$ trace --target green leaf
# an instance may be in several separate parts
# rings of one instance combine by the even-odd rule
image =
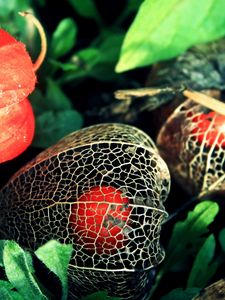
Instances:
[[[99,80],[105,81],[114,79],[116,75],[115,72],[115,66],[119,56],[120,47],[121,47],[124,36],[124,34],[122,33],[118,33],[116,34],[112,34],[107,37],[99,46],[100,59],[99,59],[90,71],[90,76],[91,76]]]
[[[0,299],[7,300],[24,300],[23,296],[22,296],[16,291],[12,291],[13,287],[8,281],[0,280]]]
[[[36,0],[36,1],[40,7],[42,7],[46,6],[46,0]]]
[[[119,52],[122,42],[124,35],[123,33],[116,33],[118,34],[113,34],[109,36],[102,41],[98,47],[92,47],[85,49],[83,49],[76,53],[72,58],[73,63],[79,68],[64,75],[63,81],[69,81],[78,79],[83,78],[88,76],[99,80],[106,81],[114,79],[119,76],[115,74],[114,68],[119,56]]]
[[[128,15],[133,12],[138,10],[138,9],[144,0],[132,0],[128,2],[125,10],[126,10],[127,15]]]
[[[3,259],[3,251],[5,246],[5,242],[7,241],[3,240],[0,240],[0,266],[3,267],[4,266]]]
[[[61,21],[58,25],[53,34],[50,47],[51,49],[52,55],[54,58],[58,58],[66,54],[75,46],[77,33],[77,26],[73,19],[69,18],[66,18]]]
[[[80,300],[107,300],[105,299],[110,300],[120,300],[120,298],[116,297],[109,297],[106,291],[101,291],[94,293],[83,298]]]
[[[205,241],[198,253],[193,264],[191,271],[188,278],[187,287],[197,287],[201,288],[205,287],[208,282],[215,273],[217,269],[218,265],[217,263],[212,263],[212,260],[215,254],[215,250],[216,244],[213,234],[211,234]]]
[[[94,19],[100,26],[101,23],[101,19],[100,17],[94,1],[92,0],[69,0],[69,2],[74,9],[76,11],[83,17]]]
[[[9,1],[0,0],[0,17],[4,17],[10,13],[10,12],[14,11],[17,6],[17,0],[13,0]]]
[[[24,300],[24,299],[19,293],[8,289],[4,287],[0,287],[0,299],[9,300]]]
[[[29,299],[38,300],[43,300],[48,298],[43,294],[34,278],[33,273],[33,268],[31,268],[31,264],[30,257],[28,260],[28,256],[23,250],[16,242],[12,241],[6,241],[5,246],[3,252],[3,260],[5,268],[5,272],[9,280],[13,287],[17,289],[21,296],[23,296],[24,300],[31,300]]]
[[[74,66],[74,70],[67,70],[70,72],[64,73],[66,74],[62,77],[65,78],[62,80],[67,81],[76,80],[90,76],[90,74],[95,65],[101,60],[101,53],[99,49],[90,47],[90,48],[83,49],[77,52],[76,54],[72,56],[71,61],[72,61]],[[63,68],[64,70],[64,66],[60,66]]]
[[[173,290],[172,291],[160,298],[160,300],[192,300],[194,296],[199,295],[197,294],[201,291],[200,290],[199,288],[189,288],[185,290],[182,289],[182,288],[178,288]]]
[[[4,287],[0,287],[0,299],[9,300],[24,300],[23,296],[21,296],[18,292],[10,290],[10,289]]]
[[[64,71],[65,71],[64,74],[61,79],[61,82],[65,82],[73,80],[81,79],[87,77],[90,73],[95,64],[101,59],[101,54],[98,48],[90,48],[82,49],[72,56],[70,62],[68,63],[60,63],[55,61],[51,62],[56,66],[60,68]]]
[[[0,0],[0,9],[1,25],[2,27],[2,18],[3,20],[5,19],[7,23],[10,23],[12,20],[13,13],[18,13],[18,11],[20,8],[22,12],[24,9],[28,9],[30,2],[29,0],[12,0],[8,1]]]
[[[80,129],[83,123],[83,119],[81,114],[75,110],[69,110],[55,111],[49,110],[36,117],[36,127],[35,136],[32,144],[33,146],[46,148],[55,143],[66,135],[76,130]]]
[[[193,211],[189,212],[187,217],[184,221],[180,221],[175,224],[169,243],[166,249],[166,256],[163,268],[165,272],[174,267],[182,261],[188,259],[189,254],[195,255],[204,240],[203,235],[208,233],[208,225],[212,223],[215,217],[219,210],[218,204],[210,201],[203,201],[196,205]]]
[[[104,40],[99,47],[103,57],[100,59],[104,62],[110,62],[115,63],[118,58],[121,45],[124,38],[124,33],[122,32],[123,33],[118,33],[112,34],[105,39]]]
[[[72,245],[67,245],[61,244],[58,242],[54,240],[48,242],[44,245],[38,248],[35,252],[36,256],[55,274],[59,277],[60,280],[62,285],[62,289],[63,293],[62,300],[66,300],[67,299],[68,291],[68,285],[67,270],[69,262],[71,258],[72,252],[73,250]]]
[[[137,12],[137,11],[141,4],[144,0],[132,0],[128,1],[126,6],[125,7],[125,8],[122,13],[118,18],[116,21],[116,24],[119,25],[125,20],[126,20],[127,17],[129,17],[129,15],[135,12]]]
[[[72,109],[72,104],[70,100],[63,91],[57,83],[50,78],[46,78],[46,93],[44,96],[40,90],[40,89],[36,88],[35,90],[29,98],[31,101],[35,114],[36,118],[39,114],[40,115],[48,110],[58,111]]]
[[[219,234],[219,241],[222,248],[223,252],[225,252],[225,228],[221,230]]]
[[[46,111],[48,104],[45,98],[45,97],[42,92],[39,88],[35,88],[35,89],[30,96],[29,94],[29,99],[31,102],[34,113],[36,117]]]
[[[116,72],[121,72],[140,67],[146,66],[154,63],[172,58],[180,54],[190,47],[194,45],[211,41],[219,38],[225,35],[225,4],[224,0],[160,0],[145,0],[141,6],[135,19],[129,29],[124,40],[119,61],[116,67]]]
[[[73,108],[70,100],[65,94],[56,82],[49,78],[45,81],[47,81],[47,85],[46,90],[47,88],[46,97],[46,108],[50,109],[51,110],[65,110]]]
[[[195,255],[201,246],[204,240],[203,235],[208,233],[208,225],[212,223],[215,217],[219,210],[217,203],[209,201],[203,201],[196,205],[193,211],[189,212],[187,217],[184,221],[180,221],[175,224],[170,240],[166,249],[166,256],[161,269],[157,276],[159,278],[165,273],[171,270],[176,269],[179,264],[183,263],[184,260],[187,260],[190,255]]]
[[[80,51],[76,53],[77,54],[72,57],[73,62],[79,67],[79,69],[85,72],[85,74],[88,74],[91,70],[101,59],[101,52],[99,49],[90,47],[90,48],[80,50]]]
[[[52,59],[47,60],[50,62],[48,63],[52,63],[50,64],[54,66],[54,67],[62,69],[64,71],[73,71],[78,69],[78,67],[73,63],[67,62],[69,63],[63,63],[59,61]]]
[[[165,250],[166,254],[165,259],[161,265],[161,268],[157,274],[154,285],[151,289],[151,295],[153,295],[165,273],[169,271],[175,271],[179,270],[188,263],[191,255],[194,256],[199,250],[202,245],[205,238],[202,236],[208,234],[208,225],[212,223],[215,217],[219,210],[219,206],[215,202],[209,201],[204,201],[199,203],[195,206],[194,210],[189,212],[187,217],[185,220],[177,222],[174,227],[168,244]]]
[[[4,288],[11,289],[9,290],[13,289],[13,286],[12,285],[9,281],[1,280],[0,281],[0,289],[4,287]]]

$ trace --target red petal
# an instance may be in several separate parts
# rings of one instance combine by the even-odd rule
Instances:
[[[2,29],[0,29],[0,94],[0,108],[10,105],[14,103],[19,102],[28,96],[34,89],[36,81],[36,77],[35,73],[33,69],[33,64],[29,55],[26,50],[24,43],[19,42]]]
[[[35,125],[34,117],[31,105],[29,101],[25,98],[24,100],[7,107],[0,109],[0,163],[1,163],[14,158],[23,152],[31,143],[33,138],[34,132],[34,123]]]

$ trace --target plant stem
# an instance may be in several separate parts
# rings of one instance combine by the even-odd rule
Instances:
[[[175,211],[170,214],[169,215],[165,220],[165,221],[162,222],[162,226],[163,225],[174,219],[176,217],[191,205],[195,202],[197,203],[198,199],[199,201],[200,196],[196,196],[198,197],[194,197],[190,199],[191,200],[185,202],[183,206],[180,207]]]
[[[39,55],[36,61],[33,65],[34,71],[37,71],[43,62],[46,55],[47,49],[47,41],[46,37],[45,32],[41,24],[37,18],[33,15],[27,12],[19,12],[20,15],[27,18],[34,24],[38,31],[41,39],[41,50]]]
[[[150,300],[158,287],[161,280],[164,275],[164,273],[165,273],[163,269],[161,269],[157,274],[155,280],[155,281],[151,289],[150,293],[149,297],[150,296],[149,298]]]

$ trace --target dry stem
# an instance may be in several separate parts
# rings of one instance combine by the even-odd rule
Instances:
[[[222,102],[216,99],[199,92],[186,90],[183,93],[183,95],[198,103],[199,104],[204,106],[220,114],[225,115],[225,103]]]
[[[37,18],[35,16],[28,12],[19,12],[20,15],[27,18],[34,24],[38,31],[40,35],[41,41],[41,51],[36,61],[33,65],[34,69],[34,71],[37,71],[43,62],[44,59],[46,55],[47,49],[47,41],[45,33],[43,28],[41,24]]]

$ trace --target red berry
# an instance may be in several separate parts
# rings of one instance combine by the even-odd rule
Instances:
[[[13,158],[17,156],[23,152],[31,143],[33,138],[34,132],[34,126],[35,122],[34,120],[34,116],[30,102],[25,98],[24,100],[9,106],[0,109],[0,155],[0,163],[4,162]]]
[[[213,146],[217,148],[221,147],[225,147],[225,116],[217,114],[213,111],[206,114],[200,114],[192,118],[192,123],[196,123],[196,126],[191,132],[200,144],[204,143],[204,145],[209,146]]]
[[[83,247],[88,250],[100,254],[110,254],[115,253],[116,249],[120,249],[126,245],[126,238],[124,235],[124,228],[129,224],[129,216],[132,208],[128,206],[129,202],[128,198],[122,196],[122,192],[115,188],[110,186],[94,186],[87,192],[81,195],[75,204],[73,204],[71,209],[70,224],[74,230],[74,237],[77,243],[84,246]]]

